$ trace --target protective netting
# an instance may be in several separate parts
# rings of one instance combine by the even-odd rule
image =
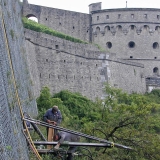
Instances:
[[[18,0],[0,0],[0,114],[0,160],[29,160],[26,140],[22,132],[23,124],[20,107],[24,113],[24,111],[28,113],[32,116],[37,115],[37,110],[35,98],[33,94],[32,87],[32,83],[30,79],[26,58],[25,51],[25,44],[23,32],[23,26],[21,20],[21,11],[20,4]]]

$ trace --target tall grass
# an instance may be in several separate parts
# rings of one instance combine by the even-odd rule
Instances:
[[[77,43],[80,43],[87,44],[87,42],[81,40],[70,36],[56,31],[44,25],[38,23],[32,20],[28,19],[25,17],[23,17],[22,20],[24,28],[25,28],[36,31],[36,32],[40,32],[48,34],[54,36],[67,40]]]

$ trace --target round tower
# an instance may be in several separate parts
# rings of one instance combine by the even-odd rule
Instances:
[[[92,42],[101,45],[105,50],[111,54],[115,54],[117,58],[128,59],[128,60],[137,61],[141,63],[146,64],[146,71],[145,71],[147,75],[153,75],[154,69],[155,67],[160,68],[157,59],[160,59],[160,54],[159,56],[160,48],[160,9],[140,8],[122,8],[120,9],[111,9],[92,11],[92,25],[91,23],[92,29]],[[150,65],[147,64],[150,60]]]

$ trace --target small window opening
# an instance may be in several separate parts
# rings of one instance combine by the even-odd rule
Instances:
[[[144,25],[144,29],[148,29],[148,26],[146,25]]]
[[[64,64],[66,61],[67,60],[64,60]]]
[[[134,30],[135,26],[133,25],[131,25],[131,30]]]
[[[58,53],[59,51],[59,45],[55,45],[56,52]]]
[[[74,25],[73,28],[74,29],[75,29]]]
[[[118,30],[121,30],[122,28],[123,27],[119,25],[117,26]]]
[[[158,49],[159,48],[159,44],[156,42],[154,42],[153,45],[153,49]]]
[[[154,69],[153,67],[153,72],[154,74],[158,74],[158,68],[156,66]]]
[[[118,14],[118,19],[122,18],[121,17],[121,14]]]
[[[106,15],[106,19],[109,19],[109,15]]]
[[[134,48],[135,47],[135,43],[132,41],[131,40],[128,44],[129,48]]]
[[[159,30],[160,27],[158,25],[157,27],[156,25],[155,30]]]
[[[99,20],[99,16],[97,16],[97,20]]]
[[[46,59],[46,62],[48,62],[48,59]]]
[[[160,19],[160,15],[157,15],[157,19],[159,20]]]
[[[134,56],[130,56],[131,60],[133,57]]]
[[[144,18],[147,19],[147,14],[144,14]]]
[[[134,18],[134,14],[131,14],[131,18],[133,19]]]
[[[111,30],[110,29],[110,26],[106,26],[105,29],[107,31]]]
[[[107,48],[112,48],[112,43],[111,42],[107,42],[106,44]]]
[[[38,23],[38,19],[34,16],[30,16],[26,18],[29,18],[27,19],[34,21]]]
[[[154,57],[154,59],[157,59],[157,57]]]
[[[100,27],[96,27],[96,32],[99,33],[100,31]]]

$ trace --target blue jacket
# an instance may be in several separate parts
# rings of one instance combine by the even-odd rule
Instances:
[[[55,113],[52,112],[52,107],[50,110],[49,108],[45,114],[44,113],[43,119],[46,123],[48,119],[49,120],[57,122],[57,125],[61,125],[60,124],[62,120],[62,118],[61,111],[59,110]]]

